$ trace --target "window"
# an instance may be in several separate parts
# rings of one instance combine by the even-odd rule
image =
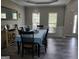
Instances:
[[[17,19],[17,13],[12,13],[12,17],[14,18],[11,19]]]
[[[74,19],[73,28],[73,33],[76,33],[76,28],[77,30],[76,26],[77,28],[77,15],[74,15]]]
[[[1,13],[1,19],[6,19],[6,13]]]
[[[49,29],[49,33],[55,33],[56,31],[57,19],[57,13],[49,13],[49,18],[48,23]]]
[[[36,29],[37,27],[38,24],[39,26],[40,22],[40,13],[32,13],[32,25],[33,29]]]

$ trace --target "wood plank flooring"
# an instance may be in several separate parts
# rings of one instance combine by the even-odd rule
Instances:
[[[41,56],[39,57],[35,56],[34,59],[79,59],[77,58],[78,56],[78,38],[72,37],[69,37],[65,38],[48,38],[48,43],[47,50],[46,54],[43,47],[41,47]],[[17,49],[16,44],[12,46],[11,47],[2,49],[1,51],[1,55],[4,56],[8,56],[9,54],[10,58],[10,59],[32,59],[31,55],[27,54],[26,55],[25,53],[23,58],[21,58],[21,56],[17,54]]]

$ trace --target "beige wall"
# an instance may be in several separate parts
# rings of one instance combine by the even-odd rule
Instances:
[[[65,37],[67,35],[72,35],[73,24],[74,16],[74,15],[78,13],[77,9],[78,11],[78,0],[71,0],[68,4],[65,9],[65,16],[64,29],[64,33]],[[78,27],[77,26],[77,28],[78,28]]]
[[[51,12],[57,12],[58,14],[58,18],[57,19],[58,21],[57,26],[63,26],[63,23],[64,19],[63,21],[64,17],[64,7],[63,6],[59,7],[61,6],[57,7],[37,7],[39,12],[40,12],[40,24],[42,24],[46,26],[48,25],[48,13]],[[30,25],[29,24],[31,25],[32,23],[32,11],[33,13],[36,8],[34,7],[25,7],[26,20],[26,24]],[[27,21],[28,21],[28,22],[27,23]]]
[[[1,6],[4,6],[15,10],[19,12],[17,13],[20,13],[20,18],[17,19],[19,20],[8,20],[4,21],[6,20],[1,20],[1,25],[10,24],[10,25],[17,24],[20,26],[24,25],[25,23],[24,24],[25,18],[24,11],[24,7],[21,6],[16,4],[9,0],[2,0],[1,2]]]
[[[63,6],[53,6],[49,7],[35,7],[37,8],[33,7],[25,7],[25,12],[26,16],[24,17],[26,17],[25,22],[26,20],[26,25],[32,25],[32,12],[34,12],[34,10],[38,8],[38,10],[40,13],[40,24],[45,25],[43,26],[48,26],[48,13],[51,12],[57,12],[58,13],[57,22],[57,29],[55,35],[59,35],[62,36],[63,35],[63,31],[64,21],[64,11],[65,7]]]

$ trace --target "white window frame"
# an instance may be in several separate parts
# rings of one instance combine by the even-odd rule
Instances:
[[[6,13],[1,13],[1,19],[6,19]]]
[[[73,29],[72,33],[75,34],[77,29],[77,27],[78,15],[74,15],[73,27]]]
[[[57,21],[57,13],[55,12],[50,12],[48,15],[48,21],[49,33],[56,33]],[[50,18],[53,18],[51,17],[53,16],[50,17],[50,14],[56,14],[56,23],[55,23],[50,22]],[[55,24],[55,28],[54,26],[50,26],[50,25],[54,25]],[[53,22],[53,19],[52,20]]]
[[[33,12],[32,15],[32,28],[35,29],[37,28],[37,25],[40,25],[40,13],[38,12]],[[35,19],[34,14],[37,14]],[[33,21],[36,20],[37,19],[37,21]]]
[[[17,13],[12,13],[12,19],[15,19],[16,21],[17,17]]]

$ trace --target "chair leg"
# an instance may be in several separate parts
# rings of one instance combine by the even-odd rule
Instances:
[[[47,50],[46,46],[45,45],[45,54]]]
[[[47,44],[45,44],[45,53],[47,50]]]
[[[22,46],[22,55],[21,55],[23,58],[24,54],[24,48]]]
[[[40,45],[38,43],[38,57],[40,57]]]
[[[34,59],[34,48],[33,46],[32,53],[32,58]]]
[[[36,53],[38,56],[38,46],[36,44]]]

